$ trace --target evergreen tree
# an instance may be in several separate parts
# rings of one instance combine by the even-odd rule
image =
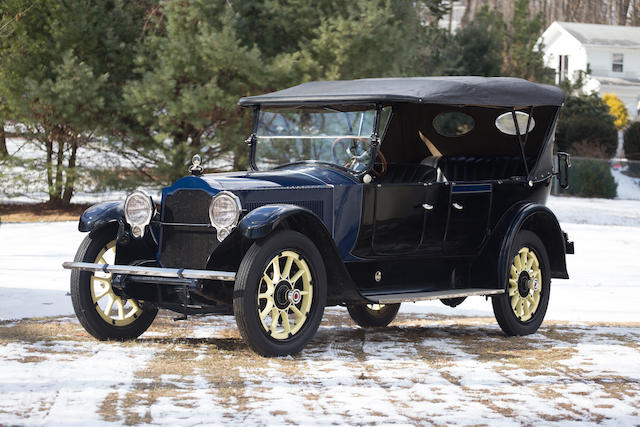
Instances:
[[[458,30],[444,49],[441,64],[437,73],[447,75],[464,75],[497,76],[501,75],[502,55],[502,42],[505,29],[501,15],[485,6],[473,21]]]
[[[132,68],[127,49],[142,25],[140,10],[145,5],[119,0],[104,2],[91,2],[87,0],[70,0],[62,3],[50,0],[31,2],[23,0],[5,0],[7,10],[28,11],[19,16],[0,39],[0,97],[4,98],[14,119],[28,126],[29,133],[24,135],[46,153],[45,168],[50,204],[70,204],[77,177],[76,165],[78,148],[94,138],[100,128],[109,129],[118,118],[121,88]]]
[[[138,77],[128,83],[125,92],[127,106],[145,132],[131,135],[131,145],[156,168],[156,177],[165,184],[185,175],[190,157],[200,151],[208,161],[231,151],[233,155],[233,167],[237,169],[247,167],[247,145],[242,144],[250,124],[249,115],[237,107],[238,97],[259,92],[262,66],[258,50],[243,47],[235,33],[233,12],[226,5],[204,0],[186,2],[173,1],[162,3],[149,18],[149,24],[136,53],[136,69]]]
[[[553,70],[544,66],[542,47],[538,40],[544,28],[544,24],[541,14],[536,15],[533,19],[529,18],[529,0],[515,0],[513,17],[508,26],[508,30],[504,33],[502,74],[506,76],[519,77],[534,81],[549,83],[553,82]]]
[[[591,155],[599,151],[606,157],[614,156],[617,146],[617,132],[614,122],[615,118],[609,114],[609,109],[607,105],[596,93],[588,95],[568,96],[559,117],[557,131],[557,142],[559,151],[568,151],[576,155]]]

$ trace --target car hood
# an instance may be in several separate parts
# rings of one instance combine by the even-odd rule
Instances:
[[[240,172],[207,174],[200,176],[187,176],[177,181],[170,187],[164,190],[170,192],[184,188],[220,191],[224,190],[233,191],[243,191],[255,189],[293,187],[325,186],[355,184],[359,181],[348,173],[327,166],[311,165],[297,165],[271,171],[259,172]]]

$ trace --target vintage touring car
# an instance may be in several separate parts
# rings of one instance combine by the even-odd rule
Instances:
[[[174,310],[184,319],[195,314],[234,314],[240,333],[251,348],[261,355],[284,355],[299,352],[315,334],[327,305],[344,305],[355,322],[362,326],[385,326],[393,320],[402,302],[436,299],[455,307],[468,296],[490,296],[498,323],[506,335],[529,335],[539,328],[548,306],[551,278],[568,278],[565,257],[574,247],[545,203],[555,175],[567,185],[568,156],[558,153],[558,173],[553,170],[554,128],[564,97],[560,89],[513,78],[433,77],[311,82],[272,93],[239,99],[239,106],[254,110],[253,129],[249,136],[250,168],[245,172],[205,174],[196,155],[189,175],[163,190],[159,206],[143,191],[132,192],[125,201],[97,204],[80,217],[79,230],[88,233],[74,260],[63,265],[71,270],[71,292],[74,309],[83,327],[97,339],[134,340],[150,326],[159,308]]]

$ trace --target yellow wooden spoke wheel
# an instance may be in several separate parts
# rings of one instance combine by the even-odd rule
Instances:
[[[296,252],[292,250],[287,250],[274,257],[269,263],[262,276],[258,291],[258,310],[260,319],[265,330],[272,338],[279,340],[285,340],[296,334],[302,328],[306,321],[312,304],[313,294],[313,287],[311,271],[306,261]]]
[[[245,254],[239,267],[234,286],[233,310],[241,336],[252,349],[263,356],[279,356],[298,353],[314,335],[321,321],[326,301],[327,282],[323,259],[315,244],[306,236],[294,230],[277,230],[266,238],[252,244]]]
[[[504,293],[492,297],[492,305],[496,319],[503,332],[509,336],[522,336],[535,333],[542,323],[547,309],[550,296],[551,280],[549,267],[550,263],[546,248],[539,236],[529,230],[520,230],[511,243],[511,256],[505,266],[506,285]]]
[[[151,303],[131,299],[112,286],[112,275],[107,273],[73,270],[71,274],[70,286],[72,303],[78,320],[88,333],[100,340],[118,340],[122,341],[134,339],[144,333],[152,323],[158,311],[157,307]],[[106,226],[87,235],[79,247],[74,260],[80,262],[103,264],[115,264],[116,244],[116,229],[110,226]]]
[[[508,292],[510,299],[511,307],[514,313],[519,320],[524,322],[530,320],[538,308],[540,302],[543,283],[539,260],[534,251],[528,247],[522,247],[514,257],[510,268]]]
[[[131,299],[124,300],[115,293],[111,285],[111,273],[96,272],[91,275],[91,282],[90,286],[91,296],[95,308],[104,321],[115,326],[125,326],[131,323],[141,315],[142,309],[135,300]],[[115,264],[115,239],[106,245],[98,254],[94,263],[103,264]]]

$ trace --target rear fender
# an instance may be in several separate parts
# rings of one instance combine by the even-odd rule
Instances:
[[[543,205],[532,203],[516,204],[505,213],[492,233],[492,237],[480,256],[474,263],[472,267],[472,278],[482,278],[483,285],[493,288],[495,285],[498,289],[507,288],[507,278],[506,271],[511,261],[510,256],[513,249],[513,241],[520,230],[528,230],[538,235],[544,244],[549,257],[551,273],[552,278],[569,279],[566,264],[566,253],[572,251],[567,251],[565,235],[562,231],[557,219],[551,210]]]

